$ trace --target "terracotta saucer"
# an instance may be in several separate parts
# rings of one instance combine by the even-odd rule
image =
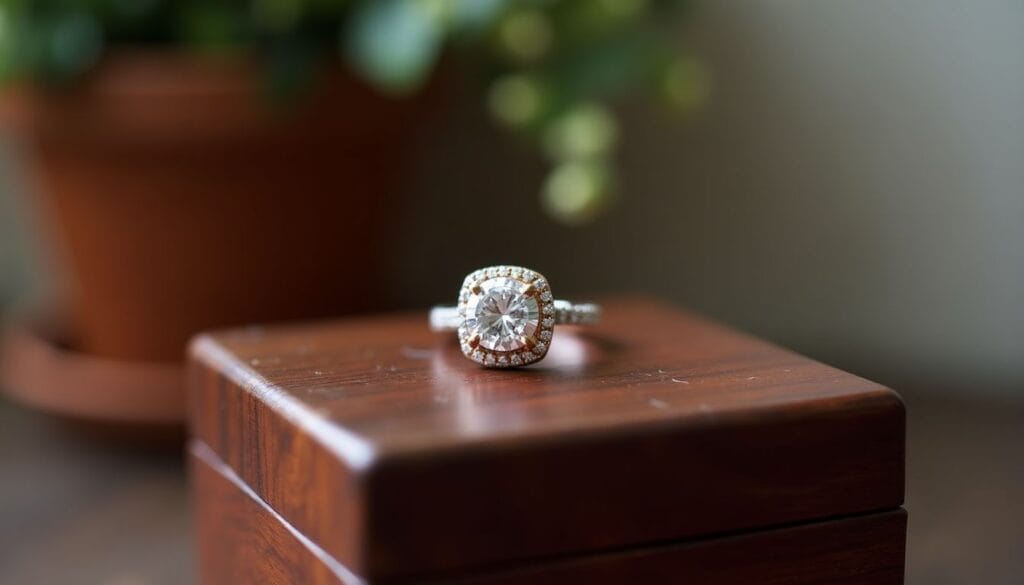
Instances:
[[[46,325],[46,320],[17,317],[7,322],[0,336],[0,389],[16,400],[28,406],[60,416],[86,422],[138,425],[182,426],[185,416],[183,365],[176,363],[147,363],[113,360],[77,352],[65,341],[68,337],[60,334],[61,328]]]

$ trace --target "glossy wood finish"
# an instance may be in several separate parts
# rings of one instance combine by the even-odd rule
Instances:
[[[191,471],[200,562],[200,583],[207,585],[238,583],[257,583],[322,585],[339,583],[349,585],[360,583],[359,579],[346,572],[336,570],[318,549],[305,540],[244,485],[225,464],[202,443],[194,443],[191,448]]]
[[[571,582],[599,585],[700,583],[704,585],[748,583],[771,584],[894,585],[902,583],[906,520],[903,509],[688,542],[537,561],[520,567],[497,568],[462,576],[418,577],[396,581],[474,585],[563,585]],[[202,555],[202,583],[285,583],[358,585],[367,582],[347,571],[270,509],[204,444],[196,441],[191,447],[194,484],[198,497],[197,518],[200,546],[209,553]]]
[[[428,332],[424,314],[363,318],[332,323],[238,330],[205,336],[193,342],[191,378],[194,433],[266,504],[350,571],[372,580],[483,569],[558,555],[581,554],[895,508],[903,502],[904,410],[899,397],[882,387],[657,302],[627,298],[606,304],[606,322],[590,331],[559,329],[545,362],[519,371],[483,371],[462,357],[452,337]]]

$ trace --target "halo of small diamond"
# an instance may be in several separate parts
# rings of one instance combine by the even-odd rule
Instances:
[[[464,280],[458,299],[458,312],[468,321],[457,330],[462,353],[474,361],[489,368],[504,368],[524,366],[542,359],[548,350],[553,333],[555,308],[548,280],[537,272],[522,267],[501,265],[484,268],[470,273]],[[480,308],[488,295],[496,293],[518,303],[523,316],[517,323],[517,337],[485,338],[480,333],[482,327],[478,320]],[[487,317],[494,318],[493,310]]]

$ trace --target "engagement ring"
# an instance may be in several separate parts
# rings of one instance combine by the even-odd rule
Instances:
[[[548,352],[555,324],[594,324],[600,318],[600,306],[589,303],[573,303],[553,298],[547,279],[535,271],[516,266],[494,266],[475,271],[466,277],[460,291],[457,306],[436,306],[430,312],[430,325],[434,331],[457,331],[462,351],[467,357],[486,367],[502,368],[523,366],[539,361]]]

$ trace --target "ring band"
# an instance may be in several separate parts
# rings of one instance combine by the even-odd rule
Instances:
[[[600,321],[601,310],[599,305],[592,303],[573,303],[567,300],[557,299],[554,302],[554,319],[556,325],[586,325],[595,324]],[[459,312],[459,306],[435,306],[430,310],[429,319],[431,329],[438,332],[451,331],[456,331],[463,321],[463,317]]]
[[[574,303],[553,298],[547,279],[535,271],[516,266],[494,266],[475,271],[465,277],[457,306],[436,306],[429,313],[429,324],[433,331],[457,331],[462,351],[467,357],[486,367],[517,367],[536,362],[544,357],[549,347],[555,325],[579,325],[594,324],[600,319],[601,309],[594,303]]]

